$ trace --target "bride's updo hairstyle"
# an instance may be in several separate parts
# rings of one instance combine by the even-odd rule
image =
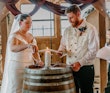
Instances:
[[[30,17],[30,15],[26,14],[20,14],[16,16],[15,15],[15,19],[20,19],[17,21],[22,21],[26,19],[28,17]]]

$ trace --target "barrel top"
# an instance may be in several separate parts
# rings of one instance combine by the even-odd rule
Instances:
[[[26,67],[25,69],[25,73],[36,74],[59,74],[68,73],[72,72],[72,71],[71,67],[54,67],[52,66],[48,68],[44,67],[40,68],[42,67],[37,67],[37,68],[30,66],[31,67]]]

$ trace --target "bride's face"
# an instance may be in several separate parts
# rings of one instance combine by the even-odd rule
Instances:
[[[32,21],[30,17],[27,17],[27,18],[20,22],[20,25],[21,29],[26,30],[24,31],[28,31],[31,27]]]

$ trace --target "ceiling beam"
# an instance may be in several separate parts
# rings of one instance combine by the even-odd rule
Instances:
[[[5,5],[5,3],[4,2],[0,2],[0,14],[2,14],[2,11]]]
[[[5,17],[8,11],[6,7],[5,6],[5,2],[2,2],[1,0],[0,5],[0,21]]]
[[[106,9],[105,0],[98,0],[97,2],[93,3],[93,5],[104,17],[108,14],[106,14]]]
[[[106,0],[106,2],[110,2],[110,0]]]

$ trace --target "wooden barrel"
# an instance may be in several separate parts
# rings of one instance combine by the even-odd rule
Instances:
[[[51,67],[50,69],[42,68],[30,68],[29,67],[25,68],[25,70],[23,84],[23,92],[21,93],[76,93],[75,90],[74,77],[73,79],[72,71],[70,67]]]

